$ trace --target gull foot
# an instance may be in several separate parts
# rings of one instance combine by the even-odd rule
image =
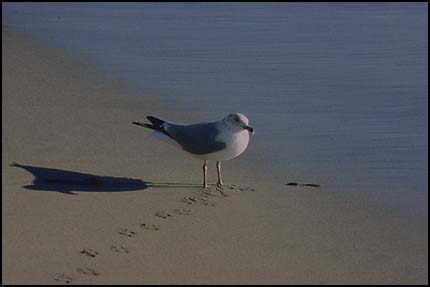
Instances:
[[[224,186],[223,184],[218,182],[216,185],[216,189],[221,195],[221,196],[226,197],[230,196],[228,195],[224,192]]]

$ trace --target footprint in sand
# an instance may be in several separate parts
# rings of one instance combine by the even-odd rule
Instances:
[[[181,199],[181,202],[191,205],[192,204],[195,202],[198,202],[191,197],[184,197],[185,198]]]
[[[119,245],[111,245],[110,250],[114,252],[121,253],[129,253],[129,249],[124,245],[123,244]]]
[[[184,209],[180,208],[182,209],[174,209],[174,213],[181,215],[190,215],[192,214],[192,210],[190,209]]]
[[[155,214],[155,216],[160,217],[165,219],[172,216],[173,215],[166,211],[157,211]]]
[[[135,232],[130,230],[126,228],[121,228],[118,232],[118,234],[128,237],[132,237],[136,234]]]
[[[195,193],[199,195],[198,196],[202,197],[207,198],[211,196],[211,197],[215,197],[218,195],[216,195],[210,190],[203,190],[205,191],[200,191]]]
[[[215,206],[215,203],[206,199],[201,197],[187,196],[180,200],[183,202],[192,205],[190,204],[199,203],[208,206]]]
[[[215,206],[215,202],[210,201],[204,198],[199,198],[198,201],[201,204],[208,206]]]
[[[99,274],[94,268],[90,267],[78,267],[76,270],[77,272],[85,275],[98,276]]]
[[[251,187],[238,186],[233,184],[233,185],[228,186],[228,189],[236,191],[243,191],[241,192],[245,191],[246,192],[251,191],[255,191],[255,189]]]
[[[70,277],[65,275],[66,274],[63,273],[59,274],[55,274],[54,276],[54,280],[60,282],[60,283],[64,283],[68,284],[72,282],[73,280],[74,279]]]
[[[81,249],[80,253],[90,257],[95,257],[100,254],[96,251],[92,249],[86,248],[82,250]]]
[[[217,197],[219,198],[221,196],[226,197],[230,196],[224,192],[224,186],[222,187],[208,188],[208,189],[197,192],[198,196],[206,198],[211,197]]]
[[[221,196],[225,197],[229,197],[229,195],[224,192],[224,187],[217,187],[217,191],[219,192]]]
[[[160,229],[159,225],[153,224],[141,223],[140,225],[140,229],[141,228],[148,230],[153,230],[158,231]]]

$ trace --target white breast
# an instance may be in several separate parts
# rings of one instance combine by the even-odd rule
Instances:
[[[245,130],[237,133],[229,132],[225,132],[221,133],[217,139],[217,141],[221,141],[226,143],[226,149],[213,153],[200,155],[192,154],[193,156],[203,160],[210,160],[223,161],[232,159],[238,156],[245,151],[248,145],[249,141],[249,132]]]

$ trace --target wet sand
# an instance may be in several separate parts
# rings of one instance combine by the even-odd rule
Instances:
[[[344,198],[321,186],[287,185],[287,180],[282,184],[260,174],[253,166],[239,158],[224,165],[226,186],[223,195],[213,187],[206,191],[201,190],[201,163],[179,152],[174,148],[151,139],[148,132],[130,123],[151,114],[186,122],[193,120],[191,111],[177,111],[150,96],[133,96],[134,91],[111,78],[86,59],[71,59],[54,50],[7,31],[2,32],[2,232],[2,275],[4,284],[216,284],[258,284],[331,284],[428,284],[428,228],[412,228],[404,218],[388,216],[381,211]],[[215,167],[213,163],[209,170],[210,183],[215,181]]]

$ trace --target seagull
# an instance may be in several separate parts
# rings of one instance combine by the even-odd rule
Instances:
[[[207,179],[207,165],[208,161],[212,160],[216,161],[218,179],[216,186],[220,188],[224,185],[221,176],[221,162],[232,159],[237,157],[245,151],[249,142],[249,134],[254,134],[254,129],[249,124],[249,120],[244,114],[238,113],[234,113],[227,116],[221,120],[214,122],[206,122],[191,124],[178,124],[162,120],[153,116],[146,116],[150,123],[131,122],[134,124],[154,130],[153,134],[156,138],[166,142],[184,151],[194,157],[203,160],[203,189],[208,188]]]

